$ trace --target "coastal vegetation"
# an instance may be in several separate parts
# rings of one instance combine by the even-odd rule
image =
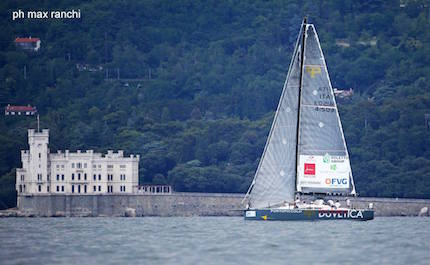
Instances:
[[[430,116],[430,76],[430,3],[421,0],[385,1],[297,1],[112,1],[108,0],[82,1],[69,0],[40,2],[3,0],[0,4],[0,104],[37,106],[40,115],[41,127],[50,129],[50,147],[52,152],[58,149],[91,149],[104,152],[108,149],[123,149],[127,153],[140,154],[140,183],[170,184],[178,191],[221,192],[246,192],[258,164],[281,92],[302,18],[306,14],[317,29],[334,87],[341,89],[353,88],[354,96],[337,99],[357,189],[361,196],[376,196],[430,198]],[[27,129],[36,127],[36,117],[2,115],[0,119],[0,208],[13,207],[16,201],[15,184],[15,168],[20,167],[20,149],[27,149]],[[11,12],[17,10],[81,10],[81,19],[19,19],[12,21]],[[40,37],[42,46],[38,52],[23,51],[14,45],[15,37]]]

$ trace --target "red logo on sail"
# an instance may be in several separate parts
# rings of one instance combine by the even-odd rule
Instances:
[[[305,163],[304,166],[304,174],[307,175],[315,175],[315,164]]]

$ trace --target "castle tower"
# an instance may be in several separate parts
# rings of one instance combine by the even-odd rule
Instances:
[[[48,146],[49,140],[49,129],[43,129],[42,132],[37,132],[33,129],[29,129],[28,132],[29,154],[30,154],[29,164],[29,168],[28,172],[30,173],[28,177],[31,184],[28,191],[31,193],[50,193],[50,170],[48,170],[48,160],[49,150]]]

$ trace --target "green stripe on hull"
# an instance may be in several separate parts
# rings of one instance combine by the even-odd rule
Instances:
[[[370,209],[361,209],[339,210],[323,210],[301,209],[253,209],[249,210],[246,210],[244,216],[246,220],[288,221],[316,220],[357,220],[361,221],[372,220],[374,217],[374,211]]]

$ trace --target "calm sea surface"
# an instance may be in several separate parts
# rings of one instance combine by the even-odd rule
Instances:
[[[270,222],[246,221],[238,217],[215,217],[155,218],[0,218],[0,264],[229,264],[358,264],[430,264],[430,218],[380,218],[367,222],[338,221],[300,222]]]

